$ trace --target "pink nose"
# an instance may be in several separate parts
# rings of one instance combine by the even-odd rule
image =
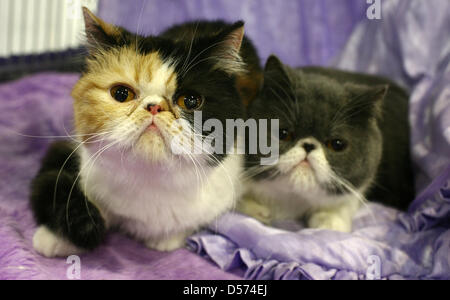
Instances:
[[[147,106],[147,110],[152,114],[155,115],[162,111],[162,109],[160,105],[154,105],[150,104]]]

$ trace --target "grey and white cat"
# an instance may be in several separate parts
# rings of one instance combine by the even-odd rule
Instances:
[[[249,108],[248,117],[258,119],[280,119],[279,142],[280,157],[274,166],[262,166],[258,165],[261,155],[247,155],[247,171],[252,179],[247,182],[247,196],[239,203],[239,210],[269,224],[277,220],[304,219],[308,227],[348,232],[352,230],[352,218],[366,198],[401,208],[405,208],[413,198],[413,184],[409,154],[408,94],[392,82],[384,78],[323,68],[309,68],[293,69],[282,64],[277,57],[271,55],[266,64],[262,92]]]

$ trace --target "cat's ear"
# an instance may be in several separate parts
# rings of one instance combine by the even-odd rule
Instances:
[[[238,21],[222,32],[218,37],[215,43],[216,45],[213,49],[213,56],[217,61],[216,68],[220,69],[231,75],[236,74],[242,73],[246,71],[246,67],[244,62],[240,54],[240,52],[244,36],[244,21]]]
[[[264,71],[264,83],[270,84],[270,82],[278,82],[276,83],[281,84],[285,85],[285,84],[290,82],[289,77],[286,71],[286,67],[284,65],[278,57],[274,55],[271,55],[267,60]]]
[[[351,91],[352,97],[350,101],[346,106],[345,113],[347,118],[367,120],[373,118],[377,119],[377,120],[382,118],[383,103],[389,89],[389,85],[380,85],[373,87],[363,87],[353,86]]]
[[[116,44],[120,38],[121,34],[121,30],[116,26],[107,23],[95,15],[88,9],[85,7],[83,7],[83,13],[85,25],[85,31],[86,35],[87,43],[89,50],[96,49],[100,49],[110,47]]]
[[[292,90],[289,86],[291,83],[289,76],[287,72],[287,69],[278,57],[274,55],[272,55],[267,59],[264,71],[263,91],[270,94],[283,95],[283,97],[290,95]],[[293,99],[296,97],[289,97]]]
[[[266,72],[279,71],[283,71],[284,69],[283,64],[277,56],[272,54],[273,55],[270,55],[266,62],[265,69],[264,71]]]

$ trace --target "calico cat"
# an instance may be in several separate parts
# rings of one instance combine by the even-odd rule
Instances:
[[[271,55],[266,64],[262,92],[249,108],[249,117],[257,119],[280,119],[278,139],[280,157],[274,166],[259,166],[260,155],[247,155],[247,172],[253,176],[248,185],[248,195],[239,204],[239,210],[269,224],[276,220],[304,218],[308,227],[350,232],[352,217],[365,199],[377,201],[400,208],[405,208],[414,197],[414,192],[409,149],[408,94],[394,83],[384,78],[317,67],[293,69],[282,64],[277,57]]]
[[[33,238],[34,249],[48,257],[67,255],[93,249],[101,244],[108,229],[116,228],[142,241],[150,248],[163,251],[169,251],[182,247],[187,236],[233,207],[240,194],[239,176],[243,167],[243,155],[202,153],[197,155],[188,152],[175,155],[172,151],[171,139],[181,135],[192,143],[206,134],[194,127],[194,112],[201,112],[203,120],[214,118],[222,121],[244,117],[244,100],[248,101],[256,92],[252,91],[259,83],[249,84],[249,78],[263,78],[256,50],[244,35],[243,22],[228,24],[221,22],[196,22],[177,26],[157,36],[142,37],[107,23],[84,8],[84,13],[89,54],[87,58],[86,69],[73,89],[75,130],[78,143],[59,142],[52,145],[45,156],[41,169],[32,184],[31,205],[36,220],[39,226]]]

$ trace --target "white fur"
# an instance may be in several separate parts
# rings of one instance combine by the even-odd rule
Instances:
[[[320,186],[332,182],[334,174],[329,165],[321,144],[312,137],[299,141],[297,145],[281,156],[277,165],[278,174],[275,179],[271,179],[256,181],[251,181],[246,185],[247,191],[247,196],[243,202],[239,203],[239,210],[256,218],[265,223],[269,224],[276,220],[297,219],[307,216],[307,226],[313,228],[327,229],[345,232],[351,231],[352,218],[358,209],[362,200],[360,196],[366,188],[360,190],[339,195],[330,195]],[[302,145],[306,143],[314,144],[316,149],[307,154]],[[306,157],[309,161],[310,167],[300,164]]]
[[[202,226],[209,223],[226,211],[233,208],[240,189],[238,180],[242,166],[242,156],[230,155],[224,159],[221,166],[211,167],[204,165],[195,167],[194,163],[181,160],[167,161],[160,164],[154,163],[150,164],[135,156],[122,156],[121,152],[113,149],[107,151],[88,167],[82,168],[88,164],[92,154],[84,148],[80,153],[82,163],[81,182],[89,199],[99,207],[110,226],[118,226],[124,231],[141,240],[154,249],[168,251],[183,246],[185,237]]]
[[[51,231],[45,226],[40,226],[35,233],[33,237],[33,246],[36,251],[42,255],[50,258],[60,256],[64,257],[76,254],[80,254],[84,251],[76,247],[72,243],[65,239],[57,235]]]

